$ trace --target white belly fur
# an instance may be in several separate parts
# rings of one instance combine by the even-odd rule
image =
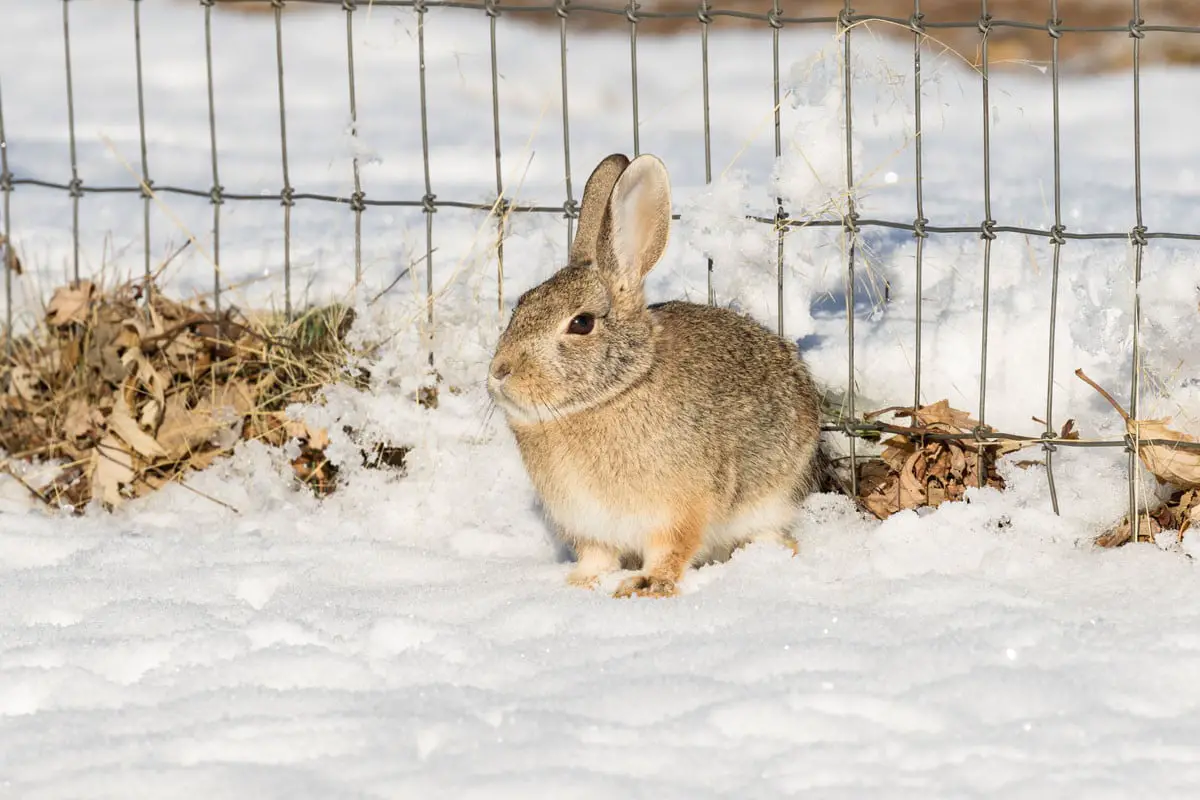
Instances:
[[[591,541],[608,545],[624,553],[643,553],[652,535],[662,531],[671,524],[671,509],[665,506],[636,513],[618,509],[585,492],[576,491],[545,507],[550,516],[570,538]],[[728,519],[711,524],[706,531],[698,557],[705,558],[725,552],[762,534],[775,534],[791,530],[796,511],[789,495],[769,497],[752,506],[740,508]]]

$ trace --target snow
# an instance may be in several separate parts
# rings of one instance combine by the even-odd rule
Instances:
[[[346,207],[300,202],[293,211],[293,285],[312,298],[347,297],[359,306],[363,341],[383,341],[370,392],[331,388],[324,404],[295,411],[330,429],[346,483],[324,502],[292,489],[284,455],[248,442],[227,462],[110,515],[47,516],[8,478],[0,486],[0,791],[15,797],[590,797],[857,796],[1190,797],[1200,785],[1200,589],[1193,568],[1194,539],[1096,552],[1087,542],[1127,508],[1124,452],[1061,449],[1054,458],[1061,517],[1051,513],[1044,471],[1005,465],[1010,490],[973,492],[970,502],[869,523],[837,497],[812,497],[797,522],[801,555],[760,544],[687,576],[679,599],[618,601],[565,586],[568,556],[547,534],[509,434],[488,408],[481,375],[499,329],[492,219],[443,207],[434,217],[435,327],[424,329],[424,263],[377,302],[368,302],[426,250],[421,211],[375,207],[364,213],[364,290],[352,295],[353,216]],[[704,188],[698,37],[640,41],[641,146],[666,161],[683,218],[649,286],[652,297],[707,297],[706,253],[714,258],[717,297],[775,320],[775,243],[768,228],[738,219],[745,209],[770,216],[778,193],[793,212],[839,217],[846,197],[837,45],[827,31],[784,31],[784,159],[774,161],[770,54],[761,33],[712,31],[713,187]],[[413,17],[373,7],[355,13],[360,140],[350,139],[341,15],[289,12],[284,26],[290,178],[298,190],[349,194],[355,152],[368,198],[423,195]],[[1129,402],[1133,249],[1123,240],[1071,241],[1061,248],[1054,424],[1073,416],[1086,437],[1120,435],[1116,415],[1071,373],[1078,366]],[[434,10],[427,21],[431,178],[438,199],[490,201],[494,189],[489,58],[483,14]],[[1045,404],[1051,245],[1004,233],[992,244],[987,421],[1017,433],[1039,433]],[[1062,78],[1062,218],[1070,231],[1130,231],[1134,220],[1130,76]],[[150,171],[157,184],[210,184],[201,8],[185,3],[142,4]],[[120,162],[139,163],[130,2],[70,3],[80,174],[88,185],[133,181]],[[854,198],[864,218],[914,218],[911,46],[855,31]],[[68,178],[60,4],[25,2],[10,6],[0,36],[0,71],[11,168],[19,177]],[[214,12],[218,136],[225,189],[277,196],[281,183],[271,20]],[[519,200],[555,205],[564,199],[556,33],[499,23],[504,182]],[[1196,245],[1156,239],[1146,250],[1142,288],[1145,409],[1196,432],[1200,413]],[[856,375],[862,407],[910,402],[913,382],[914,245],[908,233],[871,228],[863,236],[856,302]],[[924,252],[922,397],[977,408],[983,246],[976,234],[931,236]],[[930,224],[978,226],[984,216],[979,77],[948,56],[926,55],[923,199]],[[999,223],[1048,228],[1054,218],[1049,75],[1031,68],[992,76],[992,215]],[[1148,229],[1200,233],[1195,107],[1183,102],[1199,72],[1174,67],[1143,72],[1143,212]],[[803,228],[786,237],[785,324],[824,383],[845,385],[844,248],[839,229]],[[626,36],[571,38],[571,152],[575,194],[599,157],[630,146]],[[223,207],[222,268],[237,304],[281,303],[282,209],[269,200]],[[9,220],[29,274],[16,281],[21,318],[70,270],[70,202],[60,193],[20,187]],[[88,195],[81,202],[83,272],[134,276],[142,270],[140,198]],[[543,277],[566,255],[565,222],[533,214],[511,219],[505,251],[505,302]],[[204,245],[212,222],[208,202],[166,195],[151,219],[155,263],[193,233]],[[406,478],[361,467],[341,426],[413,446]],[[192,247],[165,274],[172,292],[206,291],[212,268]],[[438,410],[415,405],[430,340],[444,381]]]

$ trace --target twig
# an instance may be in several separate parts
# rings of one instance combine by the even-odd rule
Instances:
[[[54,509],[58,508],[53,501],[42,493],[36,488],[27,482],[24,478],[13,471],[10,464],[6,462],[0,466],[0,471],[10,476],[15,480],[33,496],[44,504],[49,508]]]
[[[1119,403],[1114,399],[1110,393],[1100,386],[1086,375],[1081,367],[1075,370],[1075,375],[1088,384],[1110,403],[1113,407],[1121,416],[1126,423],[1131,422],[1131,417]]]

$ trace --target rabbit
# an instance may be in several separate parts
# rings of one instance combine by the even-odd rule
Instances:
[[[623,561],[641,561],[641,571],[621,582],[613,596],[675,596],[686,568],[728,558],[736,548],[752,541],[773,541],[799,552],[791,528],[798,505],[816,485],[820,421],[817,389],[794,344],[734,310],[680,301],[647,306],[642,281],[665,252],[671,218],[671,194],[666,166],[649,153],[630,160],[619,152],[603,159],[587,181],[568,264],[519,298],[488,369],[487,392],[504,414],[549,523],[578,556],[567,583],[594,589],[602,576],[620,569]]]

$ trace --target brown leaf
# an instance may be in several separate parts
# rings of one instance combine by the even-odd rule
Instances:
[[[134,480],[135,475],[132,455],[123,443],[114,436],[108,435],[92,450],[91,467],[91,475],[92,497],[97,498],[110,507],[118,507],[124,500],[120,489]]]
[[[1179,448],[1170,444],[1140,444],[1139,456],[1148,469],[1160,480],[1180,488],[1189,489],[1200,488],[1200,450]],[[1156,439],[1195,443],[1199,442],[1195,437],[1172,429],[1168,425],[1170,418],[1159,420],[1130,420],[1127,424],[1128,433],[1142,439]]]
[[[181,460],[206,445],[224,424],[214,420],[210,410],[197,410],[187,408],[184,396],[179,392],[168,397],[162,421],[157,434],[157,440],[166,452],[168,458],[174,461]]]
[[[23,267],[14,247],[8,238],[0,233],[0,246],[7,255],[7,267],[14,275],[21,276],[23,273]]]
[[[255,406],[251,390],[248,384],[243,380],[232,377],[228,382],[215,386],[212,391],[201,399],[197,407],[211,409],[215,416],[219,416],[223,413],[227,416],[243,417],[251,413]]]
[[[926,494],[920,478],[915,474],[919,465],[923,465],[922,452],[916,452],[911,455],[900,473],[900,493],[899,504],[900,508],[913,508],[924,503]]]
[[[1138,443],[1138,455],[1146,466],[1159,480],[1184,489],[1200,488],[1200,450],[1180,448],[1171,444],[1142,444]],[[1109,402],[1125,421],[1128,434],[1138,439],[1157,439],[1180,443],[1197,443],[1197,438],[1169,428],[1170,418],[1155,420],[1138,420],[1131,417],[1112,395],[1086,375],[1082,369],[1076,369],[1076,376],[1091,386]]]
[[[117,403],[107,421],[109,430],[116,434],[136,452],[143,457],[151,461],[165,457],[167,453],[154,437],[142,430],[130,414],[128,406],[124,403],[123,398],[119,398]]]
[[[862,498],[863,505],[876,517],[881,520],[885,519],[898,510],[898,506],[896,502],[894,491],[891,496],[880,493],[874,493]]]
[[[80,323],[86,322],[91,304],[96,292],[96,286],[90,281],[84,280],[71,285],[61,287],[54,292],[47,307],[47,321],[51,326],[58,327],[64,326],[73,322]]]
[[[12,368],[9,374],[9,381],[8,394],[17,397],[26,402],[30,403],[34,402],[40,393],[38,376],[29,367],[18,364]]]
[[[103,423],[103,415],[86,401],[74,398],[68,405],[67,412],[62,423],[62,432],[65,437],[72,440],[81,439],[88,436]]]
[[[914,450],[913,446],[906,438],[899,436],[892,436],[882,442],[884,448],[880,457],[892,470],[898,472],[903,469],[905,463]]]
[[[951,408],[946,398],[935,403],[920,407],[916,413],[916,418],[919,424],[928,427],[939,425],[954,429],[960,432],[969,432],[979,425],[968,413]]]
[[[1127,516],[1116,526],[1095,539],[1095,544],[1100,547],[1105,548],[1117,547],[1125,544],[1133,539],[1133,527]],[[1139,538],[1143,539],[1155,536],[1162,531],[1162,527],[1155,518],[1143,512],[1139,514]]]
[[[950,448],[951,467],[950,470],[951,474],[960,479],[965,475],[967,462],[965,454],[961,445],[956,444]]]
[[[329,444],[328,432],[322,428],[310,428],[304,421],[288,419],[286,423],[288,437],[300,440],[308,448],[315,451],[323,451]]]

